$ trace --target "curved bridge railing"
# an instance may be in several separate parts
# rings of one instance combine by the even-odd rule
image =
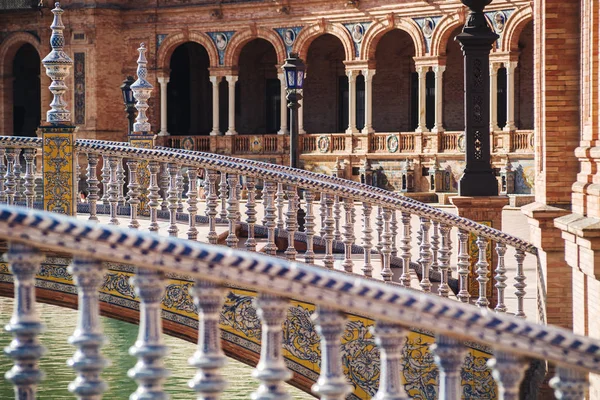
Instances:
[[[492,306],[498,312],[509,312],[525,317],[524,299],[527,294],[523,264],[527,253],[537,258],[537,249],[527,242],[499,231],[384,190],[316,173],[218,155],[160,148],[146,149],[131,147],[124,143],[87,140],[77,140],[77,149],[87,165],[87,200],[91,220],[96,220],[98,211],[108,211],[112,225],[117,223],[120,210],[130,215],[129,227],[139,227],[139,213],[149,216],[150,230],[157,231],[159,211],[168,212],[170,222],[169,234],[175,236],[179,234],[176,221],[185,214],[184,199],[187,203],[188,239],[198,240],[197,221],[205,221],[210,228],[204,242],[217,243],[216,222],[227,221],[229,228],[225,244],[238,248],[240,240],[237,233],[241,225],[247,234],[246,249],[257,251],[256,234],[265,234],[267,239],[263,252],[273,255],[278,253],[277,237],[288,238],[284,254],[290,261],[298,257],[297,242],[305,242],[304,262],[320,263],[331,270],[335,263],[334,252],[343,252],[342,268],[347,272],[373,276],[374,266],[379,256],[380,276],[384,281],[393,281],[393,265],[401,268],[398,284],[410,287],[411,265],[417,265],[420,289],[428,293],[432,289],[431,272],[439,274],[438,294],[443,297],[454,296],[463,302],[472,302],[481,307]],[[4,152],[0,165],[0,200],[10,204],[24,200],[28,205],[34,202],[33,179],[34,153],[41,145],[41,139],[33,138],[0,137],[0,152]],[[203,218],[198,217],[198,176],[203,176],[206,212]],[[505,300],[507,287],[511,282],[515,289],[516,305],[510,310]],[[242,189],[246,194],[246,222],[242,222],[240,207]],[[305,232],[299,232],[298,208],[305,210]],[[413,247],[411,222],[417,224],[418,244]],[[362,209],[362,222],[357,224],[355,212],[357,206]],[[315,245],[325,249],[321,260],[315,255]],[[264,219],[257,221],[257,207],[264,208]],[[25,159],[25,174],[18,154],[22,151]],[[361,265],[357,265],[355,253],[363,253]],[[490,248],[490,241],[496,244],[494,257]],[[516,271],[511,281],[507,275],[509,270]],[[451,291],[454,271],[456,287]],[[355,234],[359,228],[360,247]],[[506,255],[513,253],[514,264]],[[457,255],[452,253],[453,243],[457,249]],[[101,166],[101,183],[97,178]],[[319,216],[313,209],[319,205]]]
[[[78,375],[68,389],[80,398],[99,398],[106,388],[100,374],[107,364],[100,351],[104,338],[99,321],[99,290],[105,271],[105,261],[135,266],[135,274],[131,281],[140,300],[139,336],[130,351],[139,361],[128,373],[139,385],[132,398],[165,398],[163,383],[168,374],[162,360],[167,351],[163,343],[159,304],[165,289],[164,274],[171,273],[188,276],[194,280],[192,294],[199,313],[198,349],[189,362],[199,370],[190,381],[190,387],[199,398],[218,398],[226,384],[219,371],[226,362],[219,342],[218,317],[226,292],[224,285],[232,282],[259,293],[255,303],[262,325],[261,355],[254,376],[260,383],[254,398],[286,399],[281,383],[291,377],[283,362],[281,324],[288,306],[287,297],[316,304],[317,310],[314,320],[321,342],[321,374],[312,391],[326,399],[341,399],[351,390],[342,373],[340,354],[340,338],[345,324],[344,313],[367,314],[377,321],[373,332],[381,357],[379,389],[374,399],[403,399],[408,397],[399,381],[402,368],[401,350],[409,327],[433,332],[436,337],[434,352],[440,371],[440,392],[448,399],[460,399],[460,369],[466,348],[464,343],[478,343],[493,349],[494,358],[490,363],[500,390],[500,399],[518,399],[519,386],[530,358],[545,360],[557,366],[551,385],[560,399],[580,399],[586,396],[588,372],[600,373],[600,340],[578,336],[567,330],[535,323],[513,316],[357,276],[250,252],[95,223],[56,214],[0,204],[0,239],[8,241],[7,259],[14,278],[15,309],[7,328],[14,338],[6,353],[14,360],[14,366],[6,375],[15,387],[15,398],[33,398],[42,376],[36,363],[45,350],[37,338],[42,326],[36,314],[34,279],[46,252],[56,252],[73,256],[72,272],[79,294],[79,325],[69,340],[77,348],[68,363]]]

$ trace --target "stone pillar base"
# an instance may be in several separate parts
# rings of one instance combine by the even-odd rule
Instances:
[[[450,201],[457,209],[459,216],[470,219],[487,226],[500,230],[502,230],[502,210],[509,202],[508,196],[484,196],[478,197],[456,196],[450,198]],[[489,280],[487,286],[486,296],[490,302],[489,307],[494,308],[497,302],[497,294],[494,286],[495,282],[493,280],[497,264],[497,257],[493,243],[488,243],[487,252],[487,261],[489,265]],[[475,264],[477,263],[478,257],[477,250],[475,250],[470,256],[469,291],[472,299],[479,296],[477,277]],[[475,235],[470,235],[468,248],[471,249],[478,249],[474,242],[477,240]]]

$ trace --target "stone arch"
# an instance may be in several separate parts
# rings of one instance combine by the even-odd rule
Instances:
[[[464,24],[464,16],[457,12],[457,13],[452,14],[445,17],[437,24],[433,32],[430,47],[430,55],[435,56],[446,56],[447,45],[451,35],[455,30]]]
[[[215,45],[209,36],[200,32],[181,32],[174,34],[169,34],[158,49],[157,60],[157,65],[159,70],[168,71],[171,57],[175,49],[182,44],[189,42],[197,43],[203,46],[209,55],[210,67],[217,67],[219,64],[219,56]]]
[[[378,42],[388,32],[394,29],[398,29],[407,32],[412,39],[415,49],[415,56],[420,57],[424,56],[426,47],[422,33],[418,25],[412,19],[393,17],[395,18],[389,18],[384,21],[379,21],[373,24],[367,31],[361,45],[361,59],[366,60],[374,60]]]
[[[531,5],[521,8],[511,15],[511,16],[506,23],[500,46],[500,51],[507,52],[519,51],[518,44],[521,33],[524,28],[533,18],[533,14]]]
[[[300,58],[306,61],[310,45],[316,38],[325,34],[330,34],[338,38],[341,42],[344,48],[346,61],[353,60],[355,52],[354,49],[354,43],[349,32],[340,24],[329,23],[323,20],[321,22],[302,29],[296,39],[293,47],[293,51],[299,54]]]
[[[10,35],[0,44],[0,77],[3,77],[12,74],[12,61],[19,48],[24,44],[31,44],[36,50],[41,59],[43,58],[41,54],[41,44],[38,38],[32,34],[27,32],[18,32]]]
[[[278,63],[283,64],[286,58],[286,50],[282,39],[275,31],[264,28],[250,28],[236,32],[228,43],[224,58],[224,65],[232,67],[238,65],[240,54],[245,44],[246,44],[252,40],[259,38],[266,40],[273,46],[276,52]]]

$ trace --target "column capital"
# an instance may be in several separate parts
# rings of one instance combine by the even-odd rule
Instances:
[[[170,77],[168,76],[164,76],[158,76],[157,78],[158,82],[162,85],[168,84],[170,81]]]
[[[218,75],[217,75],[210,75],[209,78],[210,82],[214,85],[216,85],[221,82],[222,76]]]
[[[356,79],[356,75],[357,77],[359,71],[351,70],[346,70],[346,74],[348,78],[350,81],[354,81]]]
[[[416,65],[415,67],[415,71],[420,75],[418,76],[424,75],[428,72],[431,67],[430,65]]]
[[[437,75],[436,76],[440,73],[444,73],[446,69],[446,65],[441,65],[437,64],[439,65],[434,65],[432,68],[433,72]]]
[[[501,62],[494,62],[490,61],[489,67],[490,71],[490,75],[493,76],[497,74],[499,69],[501,65]]]
[[[227,82],[232,82],[234,83],[238,81],[238,75],[226,75],[225,77]]]
[[[509,73],[514,72],[514,71],[518,65],[518,61],[514,61],[510,60],[512,61],[504,62],[504,66],[506,69],[508,74]]]
[[[361,73],[364,77],[365,81],[374,79],[373,78],[375,74],[376,76],[376,70],[374,69],[364,69],[360,71]]]

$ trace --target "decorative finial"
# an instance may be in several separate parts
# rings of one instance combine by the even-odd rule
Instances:
[[[63,97],[67,87],[64,81],[69,74],[73,64],[72,59],[63,51],[65,42],[63,31],[65,27],[62,22],[62,15],[64,11],[60,7],[60,3],[56,2],[55,7],[52,11],[55,17],[51,26],[52,33],[50,40],[52,51],[41,61],[46,69],[46,74],[51,78],[52,82],[49,88],[54,96],[54,98],[50,105],[51,109],[47,113],[47,122],[56,125],[70,124],[71,120],[71,114],[67,109],[67,104]]]
[[[136,118],[136,122],[133,127],[133,131],[138,133],[142,132],[147,133],[151,131],[151,126],[146,115],[146,111],[149,107],[147,102],[151,95],[153,87],[146,79],[147,77],[147,60],[145,55],[146,49],[145,43],[141,43],[139,50],[138,48],[139,53],[137,73],[138,78],[131,86],[134,96],[137,101],[135,106],[138,111],[138,114]]]

